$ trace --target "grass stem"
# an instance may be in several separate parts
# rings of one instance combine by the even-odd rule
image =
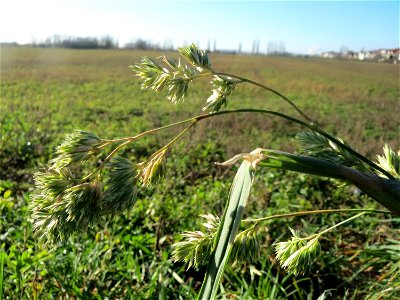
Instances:
[[[249,83],[259,87],[268,91],[278,96],[285,101],[301,115],[307,122],[312,123],[314,122],[301,110],[301,109],[297,107],[294,102],[284,95],[276,90],[270,87],[257,82],[243,77],[227,73],[216,72],[215,75],[227,76],[238,79],[242,82],[245,83]]]
[[[266,217],[254,219],[245,219],[241,221],[244,222],[255,222],[257,223],[263,221],[268,221],[273,219],[284,218],[289,218],[307,215],[319,214],[340,213],[365,212],[363,213],[376,213],[391,214],[391,212],[389,211],[380,210],[368,209],[330,209],[328,210],[323,210],[303,211],[294,213],[284,214],[274,215]]]

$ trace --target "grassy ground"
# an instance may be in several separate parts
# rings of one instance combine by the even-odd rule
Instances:
[[[209,212],[221,215],[234,172],[215,167],[214,162],[224,160],[237,153],[260,147],[287,150],[299,149],[293,137],[300,128],[278,119],[249,114],[219,117],[196,126],[169,155],[167,176],[162,184],[144,194],[130,211],[88,231],[87,235],[72,238],[64,245],[49,250],[39,247],[31,231],[27,206],[32,188],[32,173],[52,157],[52,151],[66,133],[78,128],[94,132],[103,138],[130,136],[151,128],[168,124],[200,112],[209,92],[208,79],[193,85],[188,101],[173,105],[157,94],[141,91],[128,66],[139,61],[142,55],[157,57],[161,53],[114,50],[84,50],[1,48],[1,63],[0,232],[2,255],[0,262],[0,289],[8,299],[56,299],[95,298],[102,299],[193,298],[199,288],[204,269],[185,271],[184,265],[171,263],[170,246],[184,230],[197,230],[201,222],[197,215]],[[372,158],[381,151],[385,141],[395,149],[400,149],[399,118],[399,65],[315,59],[210,55],[215,69],[240,75],[270,85],[291,98],[326,129],[346,140],[356,149]],[[263,235],[263,260],[257,265],[234,265],[224,278],[221,297],[255,299],[312,299],[332,288],[327,299],[361,297],[396,297],[396,291],[381,292],[391,286],[399,286],[399,244],[399,219],[388,220],[380,216],[368,216],[336,231],[323,241],[323,252],[310,274],[295,278],[287,275],[277,265],[270,244],[289,237],[288,226],[300,228],[309,233],[342,220],[344,216],[333,215],[274,222],[269,224]],[[348,207],[377,207],[374,202],[346,187],[340,187],[328,180],[290,173],[262,171],[250,200],[247,215],[257,217],[306,209]],[[256,107],[290,112],[290,108],[275,97],[253,87],[242,85],[229,100],[229,108]],[[141,161],[169,140],[176,131],[172,130],[138,142],[124,151],[125,155]]]

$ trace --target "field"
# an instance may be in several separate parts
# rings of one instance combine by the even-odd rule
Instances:
[[[145,55],[156,58],[162,53],[121,50],[75,50],[2,47],[1,54],[0,236],[0,299],[3,292],[4,299],[193,299],[200,288],[205,268],[187,270],[183,264],[171,261],[171,246],[185,230],[200,230],[202,221],[198,216],[210,212],[221,216],[235,171],[214,165],[242,152],[248,152],[258,147],[295,151],[300,149],[294,137],[301,128],[277,118],[247,114],[222,116],[200,123],[181,140],[168,155],[166,176],[161,183],[143,193],[132,209],[91,229],[83,236],[75,236],[63,245],[50,248],[41,247],[32,233],[27,206],[33,189],[32,174],[53,156],[54,148],[61,142],[64,135],[78,129],[90,131],[105,139],[128,136],[203,113],[201,109],[210,93],[209,78],[192,84],[188,100],[174,105],[164,99],[165,95],[141,90],[129,67]],[[290,237],[289,226],[310,233],[343,220],[344,215],[321,215],[270,222],[263,232],[262,260],[256,264],[235,264],[225,272],[220,298],[233,299],[315,299],[326,291],[326,299],[400,299],[400,280],[399,219],[376,215],[368,215],[330,233],[323,241],[321,255],[308,274],[296,277],[289,276],[277,265],[271,244]],[[329,132],[341,137],[361,153],[372,159],[381,152],[385,141],[394,149],[400,149],[399,65],[333,60],[210,54],[214,69],[239,75],[268,85],[286,95]],[[271,170],[258,172],[246,215],[254,218],[280,213],[323,208],[379,208],[374,201],[354,190],[327,179]],[[274,96],[252,86],[240,85],[229,99],[229,108],[265,108],[294,114],[287,105]],[[137,161],[142,161],[178,134],[177,128],[138,140],[121,153]],[[174,58],[176,53],[166,53]]]

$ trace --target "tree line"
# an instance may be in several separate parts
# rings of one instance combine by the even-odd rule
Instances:
[[[104,36],[99,38],[97,37],[85,37],[67,36],[55,35],[48,38],[43,41],[38,42],[33,40],[30,46],[39,47],[65,48],[78,49],[111,49],[119,47],[118,41],[110,36]]]

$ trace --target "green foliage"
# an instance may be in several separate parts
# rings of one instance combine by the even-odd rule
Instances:
[[[78,238],[70,238],[63,244],[44,250],[36,246],[37,236],[31,230],[30,213],[27,207],[33,187],[31,175],[41,163],[48,162],[63,134],[77,128],[100,133],[104,137],[127,136],[183,118],[196,112],[207,95],[200,92],[205,85],[200,81],[190,95],[191,105],[172,106],[158,100],[157,95],[143,93],[126,74],[126,66],[144,55],[156,55],[152,53],[125,51],[75,51],[59,49],[29,49],[21,47],[12,49],[2,48],[2,98],[0,164],[0,235],[4,260],[3,295],[11,299],[46,298],[102,298],[147,299],[152,298],[195,299],[203,276],[169,260],[169,250],[177,233],[196,227],[198,215],[210,212],[221,215],[233,172],[214,165],[216,161],[261,145],[293,151],[297,146],[291,138],[295,129],[288,123],[246,114],[217,119],[197,126],[190,138],[178,143],[168,156],[166,177],[151,189],[138,189],[138,200],[129,210],[113,218],[112,222],[103,221]],[[381,216],[371,217],[333,232],[322,239],[320,256],[308,277],[294,278],[280,270],[268,246],[282,240],[283,228],[309,227],[315,231],[317,224],[331,226],[341,220],[335,215],[304,216],[304,223],[295,220],[277,220],[268,224],[269,231],[258,230],[261,259],[259,263],[228,266],[224,274],[219,297],[253,299],[279,299],[317,297],[328,288],[332,299],[342,299],[346,296],[396,298],[398,279],[393,259],[384,248],[378,251],[366,251],[369,247],[391,245],[394,254],[398,248],[390,240],[399,240],[398,221]],[[330,118],[326,128],[343,137],[359,150],[369,156],[380,151],[384,139],[394,148],[398,148],[398,128],[389,121],[397,119],[398,83],[397,66],[365,63],[360,64],[336,61],[289,59],[274,57],[224,56],[215,54],[215,66],[262,81],[266,81],[283,91],[296,91],[297,103],[310,110],[316,120]],[[260,217],[291,211],[339,207],[378,208],[366,196],[346,187],[338,187],[328,179],[260,168],[256,185],[247,205],[247,215]],[[134,142],[119,153],[133,162],[145,160],[171,138],[171,131]],[[279,110],[286,108],[281,103],[257,90],[244,86],[231,95],[229,106],[270,105]],[[74,175],[84,173],[105,159],[100,152],[95,161],[70,167]],[[111,170],[107,164],[101,173],[106,181]]]
[[[250,299],[254,300],[259,299],[312,299],[313,295],[318,295],[314,290],[312,279],[306,277],[296,280],[293,276],[279,272],[276,268],[276,264],[272,263],[271,256],[260,257],[260,262],[256,265],[251,265],[245,270],[238,270],[236,266],[234,270],[227,268],[224,287],[220,293],[218,298],[229,298]]]
[[[52,131],[41,130],[32,126],[29,113],[19,109],[8,111],[4,105],[6,101],[2,101],[1,106],[2,113],[0,115],[0,166],[0,176],[3,180],[20,181],[26,181],[31,178],[32,168],[39,162],[43,162],[48,160],[53,149],[42,146],[50,143],[49,137]],[[44,120],[34,120],[39,122]],[[5,91],[2,88],[2,93]]]

